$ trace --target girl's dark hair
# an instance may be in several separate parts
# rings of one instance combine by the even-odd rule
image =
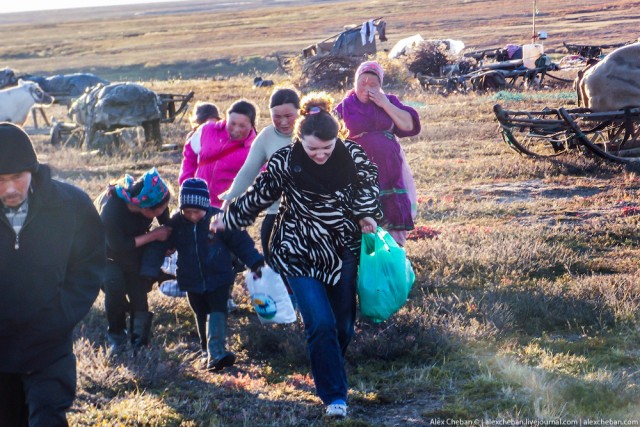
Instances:
[[[219,111],[216,105],[212,103],[202,102],[198,102],[195,106],[190,120],[192,127],[196,127],[204,123],[210,119],[220,119]]]
[[[255,131],[256,127],[257,107],[249,101],[242,99],[233,103],[227,111],[227,116],[233,113],[241,114],[247,116],[250,120],[252,126]]]
[[[270,104],[269,108],[274,108],[274,107],[286,104],[292,104],[296,109],[300,109],[300,99],[299,95],[295,90],[287,88],[282,88],[280,89],[276,89],[272,94],[270,98]]]
[[[305,136],[311,135],[316,137],[323,141],[329,141],[339,136],[341,126],[339,122],[331,113],[332,109],[333,99],[327,92],[317,92],[306,95],[301,101],[300,115],[295,124],[294,134],[299,141]]]

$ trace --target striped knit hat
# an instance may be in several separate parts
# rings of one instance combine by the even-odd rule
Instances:
[[[206,210],[210,207],[210,200],[207,182],[198,178],[191,178],[185,180],[181,185],[179,197],[180,209],[191,208]]]

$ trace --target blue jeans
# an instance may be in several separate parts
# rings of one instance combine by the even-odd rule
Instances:
[[[356,258],[349,249],[344,249],[342,256],[343,262],[340,281],[334,287],[309,277],[287,277],[288,282],[294,293],[304,324],[310,362],[317,393],[324,404],[329,404],[336,400],[347,400],[348,387],[344,359],[347,347],[353,337],[356,312],[356,285],[357,265]]]

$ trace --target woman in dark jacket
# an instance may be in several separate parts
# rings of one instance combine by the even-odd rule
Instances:
[[[156,169],[152,168],[136,182],[128,175],[111,187],[95,201],[106,231],[107,251],[107,276],[104,284],[105,300],[105,308],[108,324],[108,339],[111,353],[123,350],[127,340],[127,332],[135,350],[149,344],[151,324],[153,314],[149,311],[147,295],[153,282],[146,281],[139,274],[144,246],[155,241],[166,241],[171,233],[170,227],[162,226],[151,229],[153,220],[157,218],[160,224],[167,223],[169,216],[168,206],[171,195],[168,187],[160,177]],[[130,313],[130,323],[127,331],[126,314]]]
[[[252,188],[230,205],[222,218],[218,218],[212,225],[213,229],[226,227],[237,229],[250,225],[261,211],[282,197],[272,239],[270,262],[279,273],[285,276],[293,291],[304,322],[312,372],[318,395],[327,406],[326,415],[336,417],[346,417],[347,383],[344,358],[347,347],[354,333],[356,309],[356,274],[362,233],[374,232],[381,213],[378,201],[377,170],[357,144],[338,139],[339,122],[330,114],[332,99],[325,93],[307,95],[301,102],[301,115],[296,124],[293,144],[275,152],[269,161],[267,168],[257,179]]]

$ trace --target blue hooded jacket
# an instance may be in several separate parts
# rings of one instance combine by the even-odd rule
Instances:
[[[252,239],[246,231],[229,229],[212,233],[209,229],[211,217],[222,211],[211,206],[204,217],[196,224],[189,221],[178,213],[173,215],[167,225],[174,228],[168,243],[178,251],[177,264],[177,279],[179,287],[182,291],[201,293],[211,292],[220,285],[233,283],[235,276],[232,261],[232,253],[236,255],[243,263],[252,269],[264,263],[264,258],[257,250]]]

